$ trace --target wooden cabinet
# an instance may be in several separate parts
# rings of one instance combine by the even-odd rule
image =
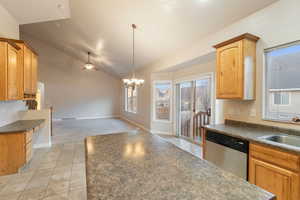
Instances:
[[[25,164],[25,150],[24,146],[25,142],[25,138],[23,133],[9,133],[7,134],[0,134],[0,175],[4,175],[16,173],[18,172],[19,168]]]
[[[0,40],[0,100],[6,101],[9,100],[18,100],[22,99],[20,92],[22,90],[22,86],[20,80],[22,76],[22,70],[20,69],[20,65],[18,65],[18,51],[20,48],[16,45],[9,42],[3,41]]]
[[[214,46],[217,50],[217,56],[216,79],[217,99],[230,99],[251,100],[255,99],[255,84],[256,62],[256,43],[259,38],[253,35],[249,34],[245,34]]]
[[[33,99],[37,91],[37,79],[38,63],[38,59],[37,55],[32,48],[23,41],[19,40],[15,40],[3,38],[0,38],[0,101],[15,100]]]
[[[32,159],[33,152],[32,145],[32,140],[33,130],[26,132],[9,133],[5,134],[0,134],[0,176],[10,174],[17,173],[19,169],[27,163]]]
[[[31,92],[32,94],[36,94],[37,92],[37,71],[38,63],[36,54],[32,53],[31,56],[31,64],[32,62],[31,69]]]
[[[33,130],[31,130],[25,133],[25,139],[26,143],[25,141],[26,157],[26,162],[29,162],[32,158],[33,153],[32,148],[32,144]]]
[[[25,99],[27,98],[31,98],[35,96],[37,91],[37,74],[38,60],[37,55],[27,44],[22,41],[16,41],[17,43],[21,48],[22,59],[24,72],[23,75],[23,95]]]
[[[27,95],[32,93],[32,54],[30,50],[27,46],[23,45],[24,49],[23,51],[24,67],[24,95]]]
[[[299,171],[300,163],[299,164],[300,159],[299,156],[290,153],[284,152],[264,146],[255,144],[250,144],[249,172],[249,182],[258,186],[276,195],[277,200],[296,200],[300,199],[300,169]]]

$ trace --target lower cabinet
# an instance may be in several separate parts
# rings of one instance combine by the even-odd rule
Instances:
[[[260,145],[254,144],[250,144],[249,172],[249,182],[258,186],[276,195],[277,199],[275,200],[300,200],[300,184],[299,157],[296,155],[274,149]]]
[[[10,174],[17,173],[20,168],[22,167],[32,159],[32,152],[33,154],[32,145],[32,138],[33,130],[29,130],[31,131],[12,133],[0,134],[0,176],[2,175],[6,175]]]

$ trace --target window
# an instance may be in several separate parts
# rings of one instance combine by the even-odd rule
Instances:
[[[166,82],[161,81],[163,82],[155,82],[154,85],[154,120],[159,121],[170,121],[171,115],[171,95],[172,85],[170,81],[164,81]]]
[[[130,88],[125,88],[125,111],[133,113],[137,113],[137,88],[128,87]]]
[[[291,121],[296,118],[300,118],[300,50],[300,42],[295,42],[289,44],[266,50],[265,53],[266,62],[265,71],[265,84],[264,97],[265,101],[264,106],[264,118],[271,120],[287,121]]]

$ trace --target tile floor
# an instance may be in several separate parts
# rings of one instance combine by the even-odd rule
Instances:
[[[86,189],[84,139],[87,136],[132,131],[137,131],[137,128],[117,119],[99,119],[95,120],[71,120],[54,122],[53,127],[53,136],[52,140],[53,144],[51,148],[46,148],[36,149],[32,160],[29,165],[22,169],[20,173],[14,175],[4,176],[0,176],[0,200],[86,200]],[[168,141],[185,150],[196,155],[200,155],[201,148],[184,140],[173,137],[163,137]]]

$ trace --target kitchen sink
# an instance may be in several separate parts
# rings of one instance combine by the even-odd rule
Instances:
[[[299,147],[300,149],[300,138],[299,136],[285,135],[274,135],[270,136],[264,136],[259,138],[265,140],[269,141],[283,144],[292,146],[297,147]]]

